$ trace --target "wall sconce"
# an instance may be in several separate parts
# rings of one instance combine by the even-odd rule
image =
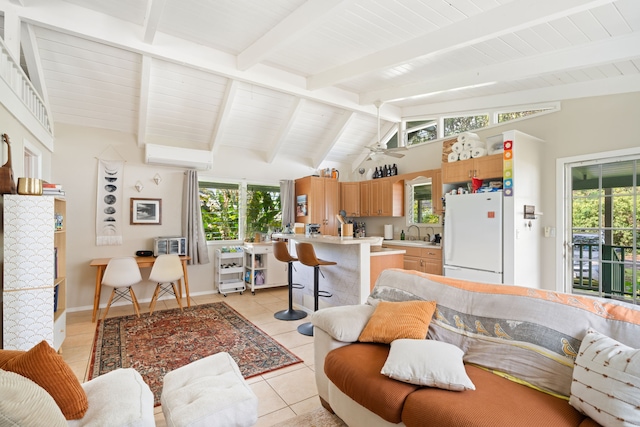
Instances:
[[[159,185],[162,180],[162,178],[157,172],[154,177],[153,178],[153,179],[157,186],[158,185]]]
[[[135,185],[135,187],[139,193],[140,192],[144,189],[143,183],[142,185],[141,181],[137,181]]]

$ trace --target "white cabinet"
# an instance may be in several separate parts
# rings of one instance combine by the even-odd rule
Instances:
[[[238,292],[242,293],[246,288],[243,278],[244,272],[244,251],[242,247],[238,246],[236,247],[223,247],[216,250],[216,257],[215,274],[218,291],[224,296],[230,292]]]
[[[3,349],[28,350],[44,339],[58,351],[66,335],[66,204],[64,200],[48,196],[3,195],[3,202],[3,331]],[[61,224],[56,228],[55,213],[63,218]]]
[[[287,286],[286,275],[286,264],[276,260],[273,254],[273,248],[272,243],[248,243],[244,246],[245,256],[245,281],[248,287],[250,287],[252,294],[255,294],[255,290],[258,289],[282,286]]]

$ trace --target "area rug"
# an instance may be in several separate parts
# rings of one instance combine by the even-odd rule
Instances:
[[[191,362],[222,351],[229,353],[238,365],[243,376],[248,378],[301,362],[301,360],[225,303],[217,302],[183,309],[174,309],[145,314],[139,318],[133,315],[110,318],[98,322],[88,380],[119,368],[133,368],[137,370],[154,393],[155,405],[159,405],[163,379],[165,374]]]
[[[337,416],[331,413],[322,407],[320,407],[310,412],[303,414],[277,424],[272,427],[298,427],[302,426],[309,427],[347,427],[347,425]]]

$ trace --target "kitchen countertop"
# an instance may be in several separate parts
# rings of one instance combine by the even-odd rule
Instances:
[[[407,252],[404,250],[387,248],[379,247],[375,246],[377,247],[371,247],[370,252],[370,256],[372,257],[390,255],[403,255]]]
[[[383,240],[382,245],[404,246],[413,247],[429,248],[441,250],[441,245],[423,241],[416,240],[410,241],[412,240]]]
[[[272,238],[290,239],[295,240],[300,242],[319,243],[343,245],[357,245],[366,244],[380,246],[383,241],[383,237],[363,237],[359,238],[323,235],[311,236],[308,237],[303,234],[291,234],[279,233],[272,235]]]

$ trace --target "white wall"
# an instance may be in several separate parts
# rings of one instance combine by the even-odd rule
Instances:
[[[23,160],[24,154],[24,146],[25,140],[29,142],[41,152],[42,158],[42,179],[49,180],[51,176],[51,165],[52,153],[31,133],[18,121],[14,117],[1,103],[0,105],[0,135],[6,133],[11,141],[12,167],[14,176],[17,184],[17,179],[24,176],[23,172],[24,170]],[[7,152],[6,145],[4,143],[0,152],[1,166],[7,161]]]
[[[143,149],[137,147],[135,136],[115,132],[56,124],[55,152],[52,158],[53,181],[62,184],[67,192],[68,240],[68,306],[72,309],[86,309],[91,307],[95,282],[95,270],[89,266],[90,259],[134,254],[135,250],[151,248],[153,237],[161,235],[177,235],[181,233],[181,204],[183,176],[183,169],[143,164]],[[543,202],[539,210],[548,213],[543,217],[541,226],[559,227],[555,222],[555,163],[557,158],[640,146],[640,138],[637,132],[637,119],[640,115],[640,93],[564,101],[560,112],[517,122],[478,132],[482,137],[495,135],[511,129],[516,129],[544,140],[542,180]],[[124,172],[125,186],[124,196],[127,206],[130,196],[162,198],[162,225],[130,225],[125,221],[123,246],[95,246],[95,223],[97,158],[104,153],[105,157],[114,158],[120,155],[127,159]],[[223,149],[214,160],[213,171],[205,175],[212,179],[245,179],[251,182],[277,184],[280,179],[293,179],[311,174],[315,171],[310,165],[302,165],[283,158],[271,164],[242,150]],[[390,159],[398,164],[399,173],[439,168],[441,159],[441,143],[412,148],[403,159]],[[556,253],[554,239],[548,238],[542,242],[542,284],[545,289],[555,289],[554,276],[556,262],[560,262]],[[213,287],[213,263],[206,265],[188,267],[192,294],[211,291]],[[382,235],[383,224],[390,223],[406,230],[405,219],[371,218],[366,220],[368,234]],[[340,167],[341,180],[357,180],[357,176],[349,174],[350,166]],[[139,292],[141,301],[150,299],[152,290],[151,286]],[[156,186],[152,179],[157,171],[164,178],[160,186]],[[133,186],[139,180],[144,183],[145,189],[139,194]]]

